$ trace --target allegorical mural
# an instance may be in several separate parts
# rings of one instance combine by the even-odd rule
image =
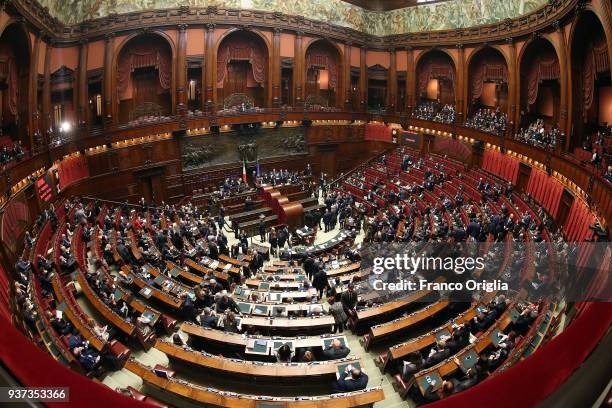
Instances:
[[[288,15],[300,15],[304,17],[350,28],[370,34],[380,36],[412,32],[462,28],[494,22],[528,13],[545,4],[549,0],[452,0],[430,4],[426,4],[385,12],[370,11],[339,0],[39,0],[42,5],[49,8],[50,13],[66,24],[74,24],[85,20],[103,17],[113,13],[119,14],[150,9],[161,9],[181,6],[200,7],[215,6],[221,9],[253,9],[267,11],[278,11]]]
[[[301,127],[294,128],[262,129],[246,129],[242,131],[234,131],[218,134],[210,134],[185,138],[182,144],[181,153],[184,171],[219,165],[238,164],[244,160],[251,163],[260,160],[306,154],[307,150],[305,135],[305,128]]]

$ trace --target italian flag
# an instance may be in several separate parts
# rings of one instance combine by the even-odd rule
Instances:
[[[246,164],[245,159],[244,161],[243,159],[242,176],[243,181],[246,185],[247,181],[246,166]]]

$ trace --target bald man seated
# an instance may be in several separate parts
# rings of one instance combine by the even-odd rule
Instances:
[[[335,393],[356,391],[366,389],[368,381],[368,376],[358,368],[353,367],[350,371],[346,372],[338,379],[334,385],[334,391]]]
[[[331,360],[340,359],[346,357],[350,353],[350,349],[342,344],[342,343],[339,339],[335,339],[328,347],[323,350],[322,354],[324,360]]]

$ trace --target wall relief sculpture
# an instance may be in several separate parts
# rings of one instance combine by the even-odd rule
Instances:
[[[463,28],[495,22],[529,13],[549,2],[549,0],[514,0],[510,1],[490,0],[458,0],[438,1],[431,4],[423,4],[385,12],[368,10],[340,0],[182,0],[39,0],[41,6],[48,7],[51,14],[65,24],[76,24],[86,20],[104,17],[109,15],[148,10],[162,9],[183,6],[206,8],[210,6],[227,9],[252,9],[298,16],[346,27],[376,36],[394,35],[413,32]]]
[[[285,128],[251,128],[223,133],[202,135],[185,138],[181,147],[181,155],[184,170],[192,170],[216,166],[239,165],[244,160],[249,163],[290,156],[308,154],[305,127]]]

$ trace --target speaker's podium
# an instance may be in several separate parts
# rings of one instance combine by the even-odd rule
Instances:
[[[295,229],[301,227],[304,223],[304,209],[301,203],[297,202],[292,202],[277,189],[273,186],[265,185],[261,185],[259,188],[259,194],[263,199],[267,206],[271,207],[278,218],[279,224],[286,224],[291,229]]]

